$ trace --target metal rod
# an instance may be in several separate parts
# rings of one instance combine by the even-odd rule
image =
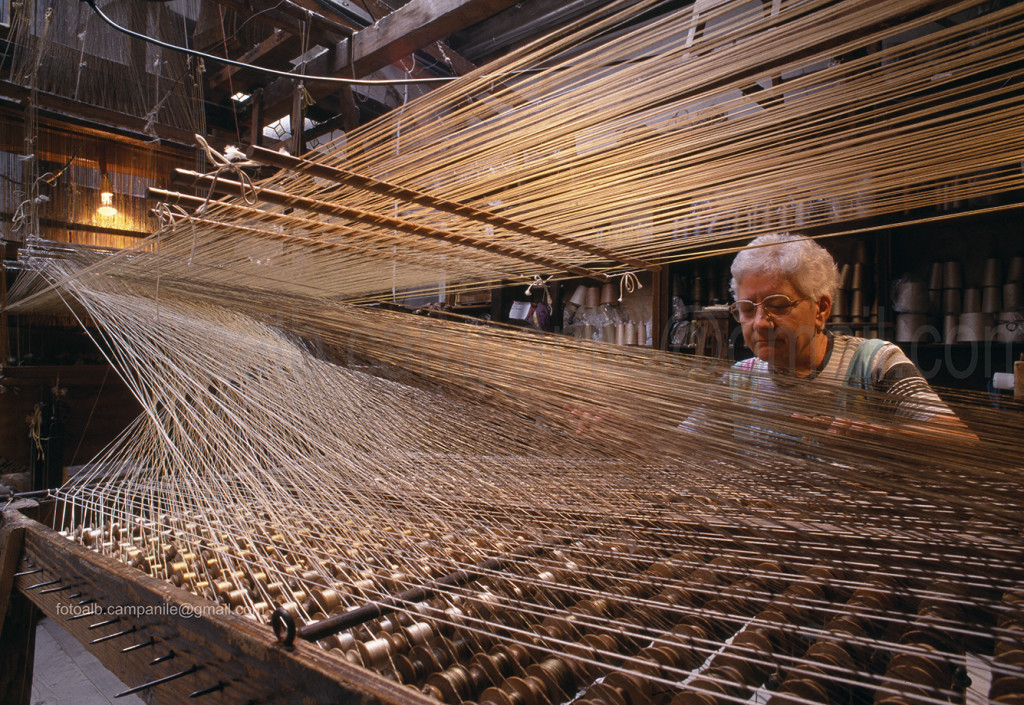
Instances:
[[[90,611],[75,615],[70,616],[66,618],[66,621],[72,621],[84,618],[89,617],[95,616],[99,614],[103,614],[103,609],[98,606],[95,610]]]
[[[35,574],[43,571],[43,568],[35,568],[35,569],[24,571],[14,573],[13,576],[15,578]]]
[[[90,641],[89,644],[95,644],[119,637],[131,634],[137,631],[136,627],[133,626],[128,629],[118,632],[100,637]]]
[[[246,150],[250,160],[263,164],[276,166],[344,184],[353,187],[457,215],[590,254],[603,259],[651,270],[657,269],[659,265],[583,242],[460,202],[379,180],[340,168],[319,164],[306,159],[274,151],[253,145]]]
[[[37,588],[60,583],[62,581],[59,579],[55,579],[47,582],[39,583],[29,586],[24,589],[28,590],[35,589]]]
[[[156,644],[156,640],[151,636],[147,641],[140,643],[121,649],[121,653],[128,653],[145,647],[152,646]]]
[[[113,618],[100,622],[88,626],[89,630],[95,629],[107,625],[116,623],[120,621],[120,617],[113,617]]]
[[[19,492],[13,492],[9,494],[12,499],[29,498],[37,496],[45,496],[50,494],[54,491],[50,489],[42,489],[44,490],[39,490]]]
[[[507,556],[489,559],[469,569],[460,570],[426,584],[386,598],[378,602],[373,602],[326,619],[300,627],[296,630],[297,636],[309,641],[315,641],[379,617],[392,613],[405,604],[419,602],[455,587],[459,587],[475,580],[485,573],[504,569],[510,565],[523,560],[531,559],[555,549],[570,539],[560,539],[557,544],[544,543],[522,549]]]
[[[194,691],[187,696],[189,698],[196,698],[215,692],[223,690],[226,684],[220,681],[214,685],[204,689]]]
[[[166,655],[158,657],[150,661],[148,665],[154,665],[173,659],[176,655],[174,651],[169,651]]]
[[[72,584],[63,586],[52,588],[46,590],[42,590],[37,594],[47,594],[61,591],[73,588]]]
[[[541,255],[528,253],[494,242],[481,240],[449,231],[418,224],[405,220],[324,201],[295,195],[284,192],[261,188],[258,193],[259,198],[267,202],[306,210],[342,218],[384,229],[390,229],[418,236],[493,253],[502,256],[601,281],[609,281],[607,275],[584,267],[567,263]],[[175,170],[174,182],[193,185],[197,182],[222,195],[240,193],[243,186],[240,182],[217,178],[181,168]]]
[[[202,666],[194,665],[185,670],[147,683],[146,683],[117,694],[113,697],[118,698],[152,688],[156,686],[196,672],[200,670]]]

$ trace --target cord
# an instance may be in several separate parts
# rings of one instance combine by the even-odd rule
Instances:
[[[278,76],[303,80],[312,80],[335,83],[362,85],[399,85],[421,83],[445,82],[454,80],[458,77],[442,77],[414,79],[360,79],[325,76],[312,76],[299,74],[262,67],[209,54],[192,49],[171,44],[148,36],[118,25],[97,7],[95,0],[81,0],[87,3],[102,20],[114,29],[127,35],[161,47],[220,63],[262,72]]]

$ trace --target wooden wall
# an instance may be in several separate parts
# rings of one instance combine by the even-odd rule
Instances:
[[[108,365],[72,365],[68,366],[28,366],[0,368],[0,456],[14,464],[28,467],[30,462],[29,420],[37,404],[52,400],[54,387],[64,390],[59,399],[65,406],[63,448],[63,466],[83,464],[92,458],[122,431],[141,411],[141,407],[115,372]]]

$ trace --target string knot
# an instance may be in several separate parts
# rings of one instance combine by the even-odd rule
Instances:
[[[638,289],[642,289],[642,285],[635,272],[624,272],[620,278],[620,294],[617,300],[621,303],[626,292],[627,293],[632,293]]]
[[[530,295],[534,287],[535,287],[547,290],[547,284],[552,277],[550,275],[546,280],[539,275],[535,275],[533,280],[527,287],[525,293],[526,295]]]
[[[223,172],[235,173],[239,177],[241,195],[247,205],[255,205],[258,199],[258,191],[251,178],[241,167],[259,167],[259,163],[247,159],[243,152],[232,146],[228,146],[225,150],[226,154],[222,154],[213,149],[201,135],[195,134],[196,139],[204,151],[209,161],[217,168],[206,176],[212,176],[212,182],[205,201],[196,211],[199,215],[205,213],[216,187],[217,180]]]

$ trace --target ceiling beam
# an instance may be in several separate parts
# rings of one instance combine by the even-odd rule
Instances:
[[[343,77],[349,76],[362,77],[388,66],[432,43],[515,4],[516,0],[413,0],[372,25],[355,33],[351,40],[341,40],[329,51],[306,64],[304,73],[308,75]],[[269,118],[283,115],[290,110],[295,80],[282,78],[268,85],[265,92],[266,109]],[[335,87],[323,82],[309,81],[306,87],[315,100],[333,91]],[[353,66],[349,65],[350,41]]]
[[[460,53],[451,48],[450,44],[439,38],[437,41],[423,46],[420,50],[440,63],[450,65],[458,75],[466,74],[477,68],[476,64],[468,60]],[[364,0],[364,4],[374,17],[380,18],[392,13],[396,9],[380,0]]]
[[[357,33],[353,38],[356,58],[356,66],[370,66],[378,68],[392,64],[435,41],[483,20],[515,4],[517,0],[414,0],[379,20],[371,27]]]

